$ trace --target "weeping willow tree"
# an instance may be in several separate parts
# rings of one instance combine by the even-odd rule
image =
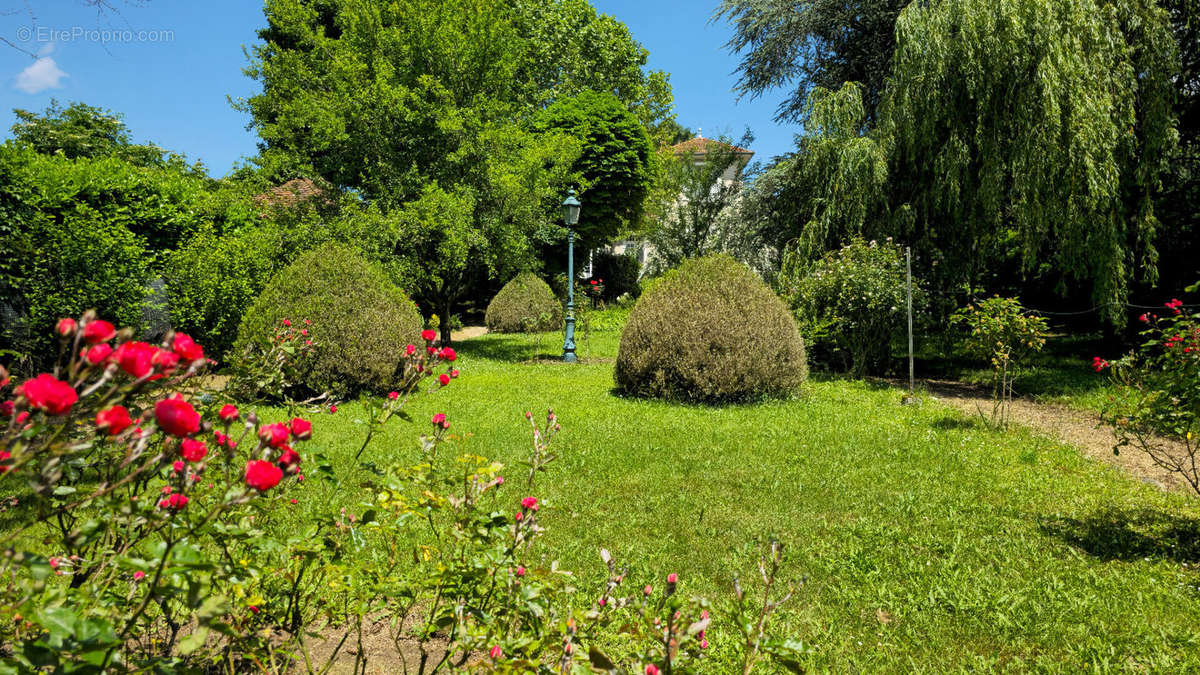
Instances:
[[[1152,199],[1176,139],[1171,105],[1177,54],[1166,13],[1151,0],[944,0],[912,3],[897,18],[894,63],[873,128],[867,128],[861,94],[852,83],[837,90],[815,89],[810,100],[809,123],[792,164],[796,184],[813,186],[813,197],[794,245],[828,248],[829,242],[881,229],[912,243],[935,265],[934,275],[945,286],[974,283],[986,268],[1017,260],[1024,273],[1055,277],[1060,285],[1090,286],[1095,301],[1106,304],[1108,318],[1119,322],[1119,308],[1135,275],[1154,279],[1156,221]]]

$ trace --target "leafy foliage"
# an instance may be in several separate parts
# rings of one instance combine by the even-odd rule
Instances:
[[[260,209],[252,209],[244,222],[232,213],[244,208],[246,199],[236,197],[224,206],[225,216],[235,216],[220,223],[205,224],[179,248],[168,255],[165,274],[170,303],[171,318],[175,328],[186,332],[208,346],[212,358],[221,360],[234,345],[244,314],[273,277],[289,265],[295,256],[331,239],[344,240],[339,221],[324,221],[311,211],[275,212],[269,217]]]
[[[77,102],[63,109],[54,98],[42,114],[21,109],[13,109],[18,122],[11,128],[16,143],[27,145],[39,153],[49,155],[61,153],[69,159],[109,157],[117,157],[137,166],[171,167],[177,170],[192,171],[198,176],[204,175],[200,165],[188,167],[184,158],[152,145],[138,145],[133,143],[128,128],[119,114]]]
[[[729,138],[703,140],[699,150],[682,150],[669,160],[662,181],[667,188],[661,194],[668,202],[660,221],[647,237],[654,248],[648,266],[652,274],[658,274],[679,264],[686,259],[717,253],[726,253],[746,262],[753,262],[763,249],[754,232],[744,227],[736,208],[743,186],[747,159],[742,148],[752,143],[753,135],[748,132],[736,144]]]
[[[593,277],[598,280],[603,280],[603,288],[602,299],[610,303],[623,296],[627,295],[634,299],[640,295],[641,289],[639,280],[641,275],[641,266],[635,257],[630,254],[618,254],[605,251],[594,252],[591,261]]]
[[[849,244],[811,264],[806,264],[793,253],[786,261],[779,282],[782,294],[793,308],[809,349],[810,359],[847,370],[859,377],[868,372],[881,373],[890,365],[891,348],[895,340],[904,334],[907,298],[907,277],[903,249],[890,241],[878,242],[854,239]],[[920,312],[923,302],[923,294],[919,283],[914,281],[914,312]]]
[[[733,24],[734,34],[727,46],[731,51],[742,54],[737,90],[740,95],[756,97],[777,88],[794,86],[793,92],[779,104],[776,118],[780,121],[805,121],[808,117],[810,95],[817,87],[834,90],[849,82],[857,82],[865,91],[867,116],[872,119],[893,64],[896,20],[901,10],[910,3],[906,0],[819,0],[799,4],[786,0],[723,0],[714,17],[727,19]]]
[[[511,279],[497,294],[488,305],[485,320],[489,330],[499,332],[543,332],[557,330],[562,327],[563,319],[562,305],[545,282],[531,272],[524,272]]]
[[[1164,317],[1154,313],[1142,314],[1142,345],[1125,357],[1110,364],[1099,357],[1093,361],[1098,372],[1111,365],[1114,378],[1119,386],[1117,395],[1103,409],[1101,418],[1113,427],[1117,442],[1114,453],[1125,447],[1131,447],[1145,454],[1157,465],[1179,475],[1195,492],[1200,493],[1200,469],[1196,466],[1200,453],[1200,313],[1187,313],[1181,300],[1173,299],[1165,304]],[[1200,290],[1200,284],[1188,290]]]
[[[264,142],[264,163],[307,168],[339,189],[349,189],[369,200],[393,246],[392,257],[407,257],[415,266],[414,296],[439,316],[452,316],[457,299],[485,282],[534,266],[534,243],[556,240],[560,230],[546,225],[548,213],[568,182],[577,182],[569,169],[579,152],[573,141],[561,134],[534,134],[526,129],[525,119],[533,110],[520,104],[528,90],[520,75],[527,55],[511,4],[494,0],[475,0],[450,6],[434,0],[385,4],[341,0],[314,5],[302,0],[273,0],[266,5],[268,24],[248,72],[263,84],[263,92],[243,102]],[[449,323],[443,323],[442,341],[449,342]]]
[[[614,95],[587,91],[573,97],[560,99],[538,114],[534,127],[541,132],[553,130],[565,133],[580,141],[582,150],[572,169],[581,176],[586,187],[580,198],[586,204],[577,226],[577,235],[586,247],[596,248],[607,243],[621,232],[637,225],[642,216],[643,204],[649,190],[652,173],[650,164],[653,156],[649,139],[640,121]]]
[[[778,246],[798,238],[815,256],[858,235],[911,242],[928,278],[940,291],[951,292],[989,282],[1001,267],[1051,287],[1086,289],[1115,324],[1137,268],[1152,283],[1157,261],[1154,194],[1176,142],[1172,102],[1177,49],[1167,12],[1153,2],[1034,0],[1000,3],[974,0],[908,4],[897,17],[895,59],[876,108],[872,86],[835,82],[812,88],[805,107],[806,135],[765,187],[758,210]],[[765,40],[779,49],[760,54],[775,77],[791,77],[785,64],[821,46],[804,27]],[[849,13],[839,20],[852,35],[858,16]],[[785,200],[768,201],[777,192],[792,192]],[[773,30],[767,23],[754,30]]]
[[[278,326],[286,319],[293,321],[312,320],[311,337],[316,346],[299,383],[313,393],[330,392],[333,396],[344,397],[360,393],[385,391],[392,387],[406,344],[416,343],[423,322],[415,306],[402,291],[393,286],[381,270],[372,265],[357,252],[341,244],[328,243],[299,256],[270,282],[244,316],[234,350],[251,358],[253,353],[267,351]]]
[[[678,400],[711,402],[747,400],[767,396],[786,396],[794,393],[807,376],[804,342],[787,307],[749,268],[726,255],[715,255],[692,260],[673,270],[640,297],[623,331],[614,375],[617,387],[630,394]]]
[[[992,369],[992,393],[993,407],[991,421],[995,426],[1006,427],[1009,422],[1010,404],[1014,394],[1013,383],[1029,356],[1041,350],[1045,343],[1048,327],[1045,319],[1026,311],[1017,299],[995,296],[969,305],[951,317],[951,325],[962,325],[966,331],[962,346],[970,356],[989,362]]]
[[[94,308],[126,325],[141,326],[146,290],[162,254],[197,227],[196,203],[203,186],[201,180],[173,169],[137,166],[116,156],[70,159],[63,154],[43,155],[24,145],[11,141],[0,146],[0,243],[0,296],[16,319],[5,323],[0,348],[26,353],[38,364],[52,357],[46,337],[58,317]]]

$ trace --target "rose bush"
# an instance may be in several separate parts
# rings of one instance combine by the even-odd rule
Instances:
[[[1143,325],[1141,346],[1123,358],[1109,362],[1098,356],[1093,358],[1093,367],[1098,373],[1111,367],[1112,375],[1118,386],[1115,394],[1102,411],[1101,419],[1113,427],[1117,442],[1113,452],[1119,454],[1121,448],[1131,447],[1149,456],[1156,464],[1180,476],[1196,492],[1200,495],[1200,469],[1197,464],[1200,453],[1200,313],[1188,313],[1179,298],[1165,302],[1163,315],[1147,312],[1138,319]],[[1200,283],[1188,290],[1200,289]]]
[[[19,501],[12,530],[3,533],[0,598],[0,672],[325,672],[332,661],[352,661],[357,672],[368,665],[362,637],[381,623],[391,625],[406,673],[463,670],[490,672],[702,672],[709,646],[711,624],[720,608],[744,635],[737,647],[747,674],[765,657],[786,668],[798,668],[805,646],[769,637],[770,616],[791,593],[776,590],[781,552],[774,546],[759,570],[764,584],[754,603],[736,582],[736,600],[721,608],[681,593],[682,583],[675,573],[634,583],[625,567],[601,550],[607,578],[598,588],[577,582],[532,547],[545,531],[541,518],[550,505],[537,494],[537,480],[558,457],[551,445],[562,428],[552,411],[540,425],[527,413],[533,440],[526,476],[505,478],[503,465],[462,450],[445,412],[431,417],[413,458],[383,469],[368,461],[371,479],[361,492],[362,513],[342,512],[284,526],[279,515],[305,481],[304,466],[337,482],[340,470],[318,452],[296,449],[321,431],[303,416],[268,422],[200,386],[208,363],[199,345],[177,333],[159,345],[131,346],[130,331],[88,331],[93,315],[59,331],[66,359],[56,370],[17,384],[0,372],[0,386],[14,393],[0,408],[5,420],[0,457],[0,487]],[[397,390],[370,405],[364,449],[415,392],[434,393],[459,379],[456,351],[437,347],[427,333],[424,348],[407,345]],[[118,343],[108,358],[93,362],[88,355],[107,339]],[[115,355],[148,351],[130,373]]]

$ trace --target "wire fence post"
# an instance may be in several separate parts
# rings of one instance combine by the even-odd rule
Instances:
[[[909,393],[911,396],[914,392],[914,363],[912,301],[911,247],[906,247],[907,295],[908,344],[909,386]]]

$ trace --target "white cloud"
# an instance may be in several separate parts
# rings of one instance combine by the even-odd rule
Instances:
[[[62,88],[61,80],[69,75],[60,69],[55,61],[47,55],[53,51],[53,43],[49,43],[39,51],[39,58],[16,77],[15,87],[19,90],[29,94],[35,94],[50,88]]]

